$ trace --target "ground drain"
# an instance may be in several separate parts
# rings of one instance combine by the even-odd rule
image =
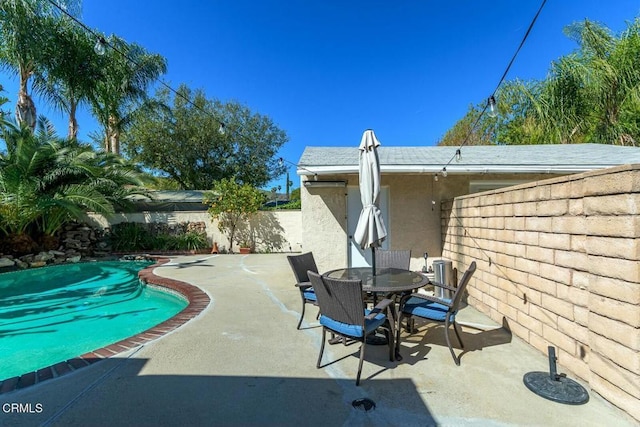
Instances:
[[[370,399],[366,398],[361,398],[352,401],[352,405],[354,408],[362,410],[366,412],[373,410],[377,407],[376,406],[375,402]]]
[[[548,346],[550,372],[530,372],[524,375],[523,381],[528,388],[535,393],[545,398],[556,402],[575,405],[584,404],[589,400],[589,396],[585,388],[573,380],[567,378],[565,374],[558,374],[556,367],[555,347]]]

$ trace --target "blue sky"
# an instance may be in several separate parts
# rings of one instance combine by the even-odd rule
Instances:
[[[122,37],[168,58],[168,73],[161,79],[176,89],[182,82],[193,88],[203,89],[209,98],[240,101],[254,111],[268,116],[289,135],[289,140],[279,154],[293,164],[297,162],[305,146],[357,146],[364,130],[372,128],[384,146],[433,146],[465,113],[470,105],[484,101],[494,90],[540,5],[542,0],[482,0],[328,1],[176,1],[158,0],[152,3],[126,0],[111,0],[107,2],[84,1],[81,20],[90,27]],[[506,79],[543,79],[552,61],[574,50],[577,46],[562,33],[566,25],[587,18],[604,23],[617,33],[625,28],[625,23],[640,15],[640,2],[636,0],[549,0]],[[66,120],[36,99],[37,112],[51,118],[62,136],[66,133]],[[0,71],[0,83],[13,103],[17,90],[17,81]],[[97,127],[89,114],[79,115],[81,139]],[[296,186],[295,169],[292,165],[290,171]]]

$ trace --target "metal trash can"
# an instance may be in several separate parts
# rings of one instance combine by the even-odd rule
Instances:
[[[441,259],[439,260],[434,260],[432,264],[434,272],[434,281],[452,287],[456,285],[453,282],[453,270],[452,261],[447,259]],[[437,286],[434,286],[435,296],[444,299],[451,299],[453,296],[453,292]]]

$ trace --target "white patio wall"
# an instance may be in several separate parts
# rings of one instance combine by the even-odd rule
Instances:
[[[257,235],[255,252],[300,252],[302,248],[302,229],[301,212],[297,210],[279,210],[275,211],[259,211],[252,222]],[[217,221],[213,221],[208,213],[204,211],[177,211],[175,212],[157,212],[119,213],[107,219],[103,215],[90,214],[87,219],[88,224],[97,228],[107,228],[114,224],[125,222],[149,223],[156,222],[166,223],[197,222],[204,222],[206,226],[206,232],[210,245],[216,242],[221,250],[229,248],[229,240],[218,230]],[[237,245],[234,245],[234,250],[237,251]]]

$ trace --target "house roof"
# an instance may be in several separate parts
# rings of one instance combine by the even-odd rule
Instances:
[[[150,197],[142,195],[134,195],[130,196],[130,200],[134,203],[137,211],[200,211],[207,210],[208,206],[203,203],[203,199],[205,191],[197,190],[158,190],[149,192]]]
[[[382,173],[437,173],[446,165],[448,173],[459,174],[482,173],[576,173],[625,164],[640,163],[640,148],[605,144],[547,144],[545,145],[509,145],[469,146],[461,148],[461,160],[457,161],[455,157],[457,146],[400,147],[386,147],[382,146],[378,149]],[[343,173],[358,173],[358,160],[359,152],[357,146],[351,147],[306,147],[298,164],[297,175],[316,175]]]

